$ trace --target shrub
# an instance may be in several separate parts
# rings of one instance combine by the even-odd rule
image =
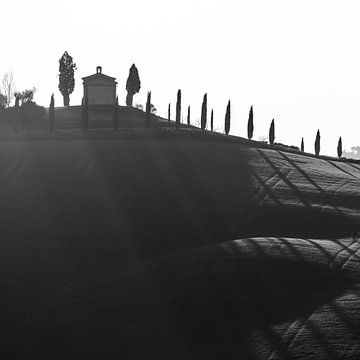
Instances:
[[[46,124],[44,121],[46,111],[44,107],[38,105],[34,102],[30,100],[29,100],[20,107],[19,110],[18,115],[19,113],[19,119],[23,125],[27,128],[35,128],[44,126]]]

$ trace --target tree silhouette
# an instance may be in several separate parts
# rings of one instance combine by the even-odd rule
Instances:
[[[302,136],[301,145],[301,151],[304,152],[304,140]]]
[[[226,135],[228,135],[230,130],[230,125],[231,111],[231,107],[230,100],[229,100],[226,111],[225,118],[225,131]]]
[[[169,103],[168,108],[168,124],[170,128],[170,124],[171,110],[171,103]]]
[[[181,107],[181,90],[179,89],[177,93],[176,111],[176,121],[175,125],[177,130],[179,129],[180,125]]]
[[[118,130],[119,128],[119,110],[118,97],[117,95],[114,103],[113,106],[113,128],[114,130]]]
[[[59,89],[63,97],[63,102],[64,106],[69,106],[70,100],[70,95],[73,91],[75,86],[74,71],[77,69],[72,57],[65,51],[61,58],[59,60]]]
[[[338,141],[337,152],[339,158],[341,158],[342,154],[342,138],[340,137]]]
[[[21,92],[15,92],[14,94],[16,98],[18,95],[20,102],[21,100],[21,106],[29,101],[32,101],[34,97],[35,91],[36,93],[36,88],[34,87],[31,89],[27,89]]]
[[[147,130],[150,126],[151,107],[151,92],[150,90],[147,94],[146,110],[145,119],[145,127]]]
[[[254,125],[253,124],[253,107],[252,105],[249,112],[248,125],[248,130],[247,128],[248,134],[248,139],[251,140],[253,136]]]
[[[211,132],[213,132],[213,123],[214,113],[212,108],[211,113],[211,121],[210,119]]]
[[[201,130],[204,131],[206,127],[207,117],[207,94],[205,93],[203,98],[201,114]]]
[[[15,110],[14,125],[14,129],[15,133],[17,133],[19,129],[19,125],[20,119],[19,120],[20,114],[19,103],[20,99],[19,96],[16,96],[15,101]]]
[[[137,68],[136,67],[134,63],[129,70],[129,75],[126,84],[127,95],[126,98],[126,105],[128,106],[132,106],[133,100],[133,96],[137,93],[139,92],[141,85]]]
[[[11,102],[14,96],[16,100],[17,94],[14,93],[15,84],[14,77],[12,72],[7,72],[3,77],[1,85],[2,85],[3,95],[5,102],[6,107],[10,107]]]
[[[157,108],[152,104],[150,104],[150,110],[151,114],[154,114],[155,115],[157,111]]]
[[[7,104],[7,100],[6,96],[1,93],[1,90],[0,93],[0,109],[1,109],[5,108]]]
[[[274,144],[275,134],[275,130],[274,119],[272,119],[272,120],[269,131],[269,142],[272,146]]]
[[[321,139],[320,135],[320,131],[318,130],[316,135],[315,144],[314,143],[315,147],[315,152],[316,156],[319,156],[320,152],[320,139]]]
[[[190,106],[188,106],[187,119],[187,125],[190,125]]]
[[[54,105],[54,94],[52,94],[49,108],[49,131],[52,132],[54,127],[55,112]]]
[[[84,131],[86,131],[88,127],[89,117],[88,98],[88,97],[87,90],[82,101],[81,112],[81,120],[82,126]]]

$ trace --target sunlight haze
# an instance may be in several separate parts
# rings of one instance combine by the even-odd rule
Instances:
[[[26,1],[21,0],[2,4],[2,27],[3,31],[0,76],[9,71],[13,72],[17,90],[36,87],[35,101],[42,106],[49,106],[51,92],[55,93],[56,106],[62,106],[62,97],[58,89],[58,59],[67,50],[77,64],[75,91],[70,97],[70,105],[80,104],[82,95],[82,77],[93,74],[97,65],[102,65],[103,73],[117,78],[120,105],[125,105],[125,85],[131,63],[135,63],[139,71],[142,89],[134,98],[134,103],[145,104],[147,91],[152,90],[152,100],[160,116],[166,117],[168,102],[175,110],[176,92],[180,87],[183,97],[183,115],[185,120],[187,106],[191,104],[193,124],[200,116],[203,93],[208,92],[208,114],[214,108],[216,130],[223,131],[224,116],[227,101],[231,98],[232,110],[231,134],[245,137],[249,107],[254,106],[254,138],[267,137],[271,119],[275,117],[276,141],[299,147],[302,135],[305,141],[305,151],[313,152],[316,130],[320,129],[322,140],[322,154],[335,155],[338,137],[342,136],[344,149],[349,151],[351,146],[360,145],[358,135],[360,131],[360,21],[360,4],[356,1],[319,0],[291,1],[287,0],[203,1],[140,0],[136,1]]]

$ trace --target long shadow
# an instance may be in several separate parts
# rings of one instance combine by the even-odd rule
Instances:
[[[359,178],[353,174],[349,172],[332,162],[333,161],[326,160],[328,164],[332,165],[334,167],[340,171],[358,180],[359,180]]]
[[[175,337],[181,341],[194,358],[227,358],[238,356],[247,359],[256,359],[249,344],[249,335],[253,328],[267,329],[266,335],[276,349],[285,356],[287,352],[279,337],[272,333],[271,327],[282,322],[309,316],[321,305],[329,302],[343,293],[351,286],[352,282],[344,272],[305,260],[301,257],[290,259],[276,259],[267,257],[255,240],[247,239],[247,243],[254,242],[251,258],[244,256],[236,256],[236,248],[234,248],[234,257],[222,258],[217,257],[213,263],[208,253],[201,254],[207,259],[198,275],[181,290],[184,295],[179,303],[176,298],[182,295],[175,292],[165,303],[167,317],[165,338],[156,338],[156,349],[162,349],[169,357],[174,356],[171,339]],[[165,286],[160,292],[170,290],[174,285],[182,282],[183,266],[178,265],[183,261],[179,258],[171,260],[171,273],[167,280],[167,285],[156,283],[154,289]],[[162,269],[161,273],[169,273],[168,269]],[[149,283],[148,288],[154,287]]]
[[[360,171],[360,168],[351,163],[348,162],[346,163],[347,165],[352,167],[358,171]]]
[[[278,206],[283,206],[283,205],[272,190],[271,189],[266,183],[266,182],[261,179],[261,177],[256,174],[256,172],[251,169],[249,170],[251,174],[257,181],[262,187],[265,190],[264,199],[267,194]]]
[[[324,205],[327,204],[332,206],[336,211],[341,212],[338,208],[334,202],[324,190],[302,169],[296,164],[293,160],[283,153],[277,150],[278,154],[281,156],[286,160],[311,184],[322,194]]]
[[[311,208],[311,204],[308,201],[303,195],[301,191],[280,171],[277,166],[276,167],[273,163],[264,152],[259,149],[256,149],[261,156],[266,162],[289,187],[294,193],[303,205],[304,205],[309,208]]]
[[[257,149],[258,152],[277,174],[293,191],[302,204],[306,206],[305,208],[287,206],[287,211],[283,211],[278,207],[274,207],[270,211],[270,204],[266,209],[258,208],[255,210],[258,221],[263,225],[266,225],[261,227],[270,231],[262,233],[256,229],[255,221],[251,220],[253,222],[247,226],[254,229],[254,236],[301,236],[319,238],[323,236],[327,236],[332,239],[344,236],[351,236],[354,229],[357,225],[358,221],[355,215],[348,214],[339,209],[338,205],[352,209],[356,209],[360,206],[358,196],[343,195],[340,197],[335,196],[331,197],[309,176],[290,159],[285,155],[280,152],[278,153],[293,166],[308,181],[320,192],[303,194],[277,167],[267,156],[263,151]],[[336,212],[327,211],[323,211],[321,205],[333,208]],[[271,196],[273,200],[278,200],[276,192],[272,191]],[[254,170],[252,174],[260,184],[259,176],[254,175]],[[312,206],[311,203],[318,204],[317,206]],[[281,218],[282,225],[278,224]],[[251,235],[248,231],[245,235]]]
[[[343,213],[339,206],[352,208],[359,209],[360,200],[358,195],[354,194],[349,195],[347,194],[342,194],[340,198],[336,195],[330,194],[325,191],[302,169],[290,158],[285,154],[278,151],[279,154],[285,159],[302,174],[302,176],[306,179],[314,186],[318,189],[322,196],[322,201],[323,205],[332,206],[338,213]],[[334,167],[339,168],[335,164],[331,163]],[[341,168],[338,169],[342,170]],[[359,178],[356,179],[359,180]]]

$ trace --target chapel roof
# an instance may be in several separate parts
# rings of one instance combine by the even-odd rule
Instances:
[[[109,76],[102,73],[102,69],[99,65],[96,69],[96,73],[92,75],[84,77],[82,79],[84,83],[94,80],[104,80],[110,83],[116,83],[116,78],[112,77]]]

